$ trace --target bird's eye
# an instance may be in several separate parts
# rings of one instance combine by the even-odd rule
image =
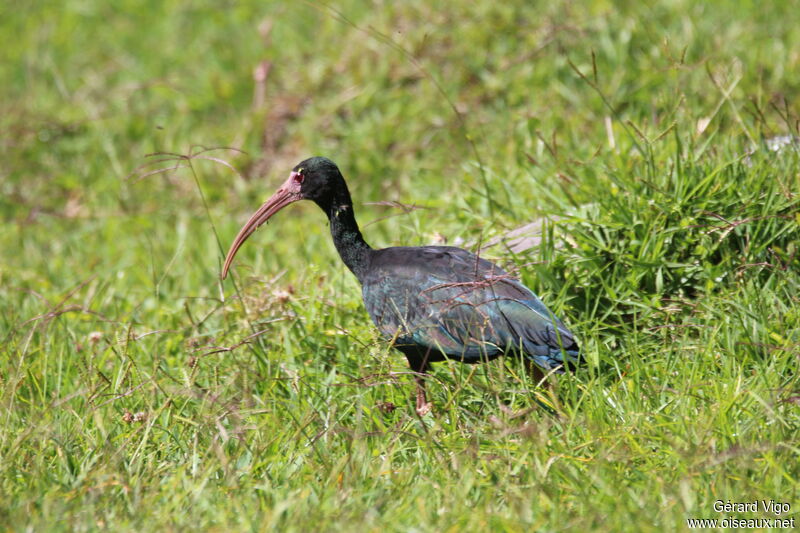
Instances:
[[[304,169],[300,168],[295,172],[293,178],[295,183],[299,184],[303,183],[305,177],[303,173]]]

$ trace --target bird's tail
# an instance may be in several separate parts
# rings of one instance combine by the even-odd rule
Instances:
[[[557,373],[563,373],[567,368],[572,370],[583,364],[583,358],[579,347],[572,334],[564,328],[552,329],[549,333],[546,344],[533,343],[523,339],[526,356],[545,371],[553,371]]]
[[[564,350],[563,352],[554,350],[545,355],[536,355],[526,354],[528,358],[534,362],[538,366],[547,371],[553,371],[556,373],[564,373],[566,368],[573,370],[582,364],[583,360],[578,350]]]

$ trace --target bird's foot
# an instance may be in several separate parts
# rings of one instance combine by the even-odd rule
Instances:
[[[417,387],[416,390],[416,412],[418,416],[423,417],[431,411],[432,407],[432,403],[428,402],[425,390],[425,382],[424,380],[425,370],[423,369],[415,375],[415,379]]]
[[[419,403],[418,401],[416,409],[416,413],[421,417],[422,417],[431,412],[433,404],[429,402]]]

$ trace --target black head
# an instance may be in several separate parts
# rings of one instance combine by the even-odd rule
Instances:
[[[349,198],[349,194],[343,177],[337,166],[329,159],[322,157],[313,157],[303,161],[294,167],[289,177],[284,183],[250,218],[241,229],[228,251],[222,274],[223,280],[235,255],[239,248],[250,235],[260,226],[281,209],[294,202],[305,199],[311,200],[327,211],[334,199],[344,194]]]
[[[327,205],[339,190],[346,187],[343,176],[334,162],[327,158],[318,156],[304,160],[294,167],[290,178],[299,183],[302,198],[314,201],[322,206]]]

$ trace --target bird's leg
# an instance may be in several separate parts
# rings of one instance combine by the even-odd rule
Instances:
[[[538,384],[543,383],[545,379],[545,375],[543,371],[536,365],[530,362],[528,364],[528,368],[534,383]]]
[[[433,405],[427,401],[425,386],[424,375],[425,371],[423,370],[415,374],[416,388],[416,411],[419,416],[423,416],[430,412]]]
[[[414,377],[416,385],[416,411],[419,416],[423,416],[427,414],[431,411],[432,405],[427,399],[425,385],[425,379],[429,365],[427,361],[427,356],[421,357],[415,353],[413,355],[406,353],[410,368],[414,373]]]
[[[526,359],[526,365],[530,374],[531,379],[537,386],[552,390],[553,385],[550,378],[549,373],[547,374],[537,365],[531,361]]]

